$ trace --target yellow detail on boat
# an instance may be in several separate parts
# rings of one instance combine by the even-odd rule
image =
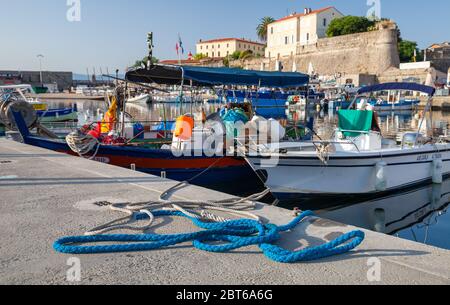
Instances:
[[[37,111],[47,111],[48,107],[47,104],[41,103],[32,103],[33,108]]]

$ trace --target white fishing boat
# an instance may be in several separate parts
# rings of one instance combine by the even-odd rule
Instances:
[[[32,98],[25,95],[31,93],[35,93],[33,88],[29,85],[9,85],[7,86],[0,86],[0,109],[5,108],[13,101],[17,100],[21,100],[29,103],[36,110],[36,114],[39,120],[39,121],[48,123],[49,122],[63,122],[74,121],[78,120],[78,114],[76,105],[66,108],[53,109],[49,109],[47,103],[43,102],[36,98]]]
[[[269,145],[259,145],[254,149],[255,153],[247,153],[247,160],[265,181],[266,185],[279,200],[293,200],[309,195],[354,195],[372,193],[380,193],[399,189],[433,180],[437,183],[442,182],[443,176],[450,174],[450,147],[448,143],[427,137],[419,132],[407,133],[402,137],[402,142],[399,146],[396,141],[383,139],[378,126],[377,117],[373,111],[349,110],[339,111],[339,127],[330,141],[315,141],[307,143],[277,143]],[[359,89],[358,95],[369,92],[388,90],[412,90],[427,93],[430,97],[428,104],[427,111],[431,109],[432,97],[436,89],[430,87],[407,83],[391,83]],[[424,118],[418,130],[423,130]]]
[[[147,102],[151,101],[151,96],[148,94],[141,94],[127,100],[128,103],[140,104],[141,103],[149,103]]]

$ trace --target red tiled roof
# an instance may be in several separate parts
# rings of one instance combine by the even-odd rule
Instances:
[[[287,20],[294,18],[296,18],[308,15],[317,14],[318,14],[322,12],[326,11],[333,8],[336,8],[332,6],[324,8],[315,10],[314,9],[311,13],[307,14],[301,13],[288,16],[282,18],[275,21],[274,23],[275,23]]]
[[[178,65],[180,62],[179,60],[164,60],[159,63],[164,64],[169,64]],[[181,59],[181,64],[192,63],[200,63],[200,61],[198,60],[182,60]]]
[[[235,38],[222,38],[220,39],[216,39],[204,41],[199,41],[199,43],[213,43],[229,41],[237,41],[245,43],[257,44],[263,46],[265,46],[265,44],[248,40]]]

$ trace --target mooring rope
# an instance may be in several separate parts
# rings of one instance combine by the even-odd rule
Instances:
[[[277,246],[273,244],[281,239],[280,233],[290,231],[296,228],[304,219],[313,215],[311,211],[304,212],[287,225],[283,226],[277,226],[273,224],[263,224],[260,217],[248,211],[256,209],[256,202],[269,194],[270,190],[244,198],[232,199],[217,201],[194,201],[188,200],[172,201],[167,199],[172,193],[187,185],[193,180],[202,175],[217,164],[222,159],[218,159],[206,169],[188,181],[180,182],[161,194],[159,200],[154,202],[125,204],[109,204],[111,209],[128,215],[98,227],[88,232],[83,236],[77,236],[61,238],[54,243],[54,248],[57,252],[76,255],[87,254],[130,252],[155,250],[188,242],[192,242],[194,247],[200,250],[217,253],[223,253],[249,246],[258,245],[266,257],[276,262],[285,263],[290,263],[315,260],[349,252],[359,246],[366,237],[362,231],[353,231],[321,246],[309,248],[296,252],[292,252]],[[198,227],[203,230],[197,232],[167,235],[153,234],[138,234],[134,235],[124,234],[102,235],[107,232],[122,229],[145,232],[151,228],[155,219],[166,216],[181,217],[189,219]],[[237,216],[244,219],[232,220],[216,215],[210,211],[222,212],[230,215]],[[146,221],[145,225],[137,227],[131,226],[131,222]],[[115,243],[110,245],[95,245],[87,246],[83,244],[108,243]],[[86,144],[86,150],[90,145]]]
[[[222,212],[226,214],[236,216],[242,218],[252,219],[259,222],[261,221],[260,217],[250,212],[256,208],[256,202],[260,200],[269,194],[270,190],[241,199],[231,199],[220,201],[196,201],[192,200],[176,201],[167,200],[164,198],[174,190],[178,189],[182,186],[188,185],[187,182],[182,182],[162,193],[158,201],[141,203],[121,204],[110,204],[108,205],[111,210],[123,213],[128,216],[122,217],[95,228],[85,233],[86,236],[91,236],[103,234],[107,232],[126,229],[136,231],[146,231],[151,228],[155,219],[154,213],[158,213],[160,210],[172,212],[179,212],[188,217],[204,221],[223,222],[230,221],[230,219],[213,214],[210,211]],[[140,214],[146,214],[148,220],[144,226],[131,226],[131,223],[136,222]]]
[[[71,133],[66,136],[66,142],[72,151],[78,154],[81,158],[86,158],[86,155],[92,151],[94,151],[93,155],[87,159],[92,160],[96,157],[99,150],[101,143],[94,137],[90,135],[84,135],[77,131]]]
[[[258,221],[246,219],[215,223],[206,223],[179,212],[159,210],[153,212],[154,217],[174,216],[188,218],[197,226],[203,230],[191,233],[167,235],[149,234],[129,235],[125,234],[65,237],[55,242],[54,249],[60,253],[80,255],[85,254],[114,253],[145,251],[155,250],[191,241],[194,247],[200,250],[216,253],[223,253],[253,245],[258,245],[266,257],[276,262],[285,263],[291,263],[316,260],[346,253],[354,249],[360,245],[365,237],[363,231],[355,231],[345,234],[338,238],[321,246],[305,249],[300,251],[292,252],[273,244],[281,238],[280,233],[292,230],[307,217],[312,216],[312,212],[304,212],[290,223],[284,226],[278,226],[271,224],[265,225]],[[79,244],[105,243],[106,242],[123,243],[119,244],[88,246],[84,246]],[[149,218],[147,214],[140,213],[137,218],[141,220]],[[221,241],[223,244],[214,244]]]

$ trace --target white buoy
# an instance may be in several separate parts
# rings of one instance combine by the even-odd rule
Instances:
[[[381,161],[376,164],[376,169],[375,186],[375,190],[380,192],[388,190],[387,189],[387,176],[386,171],[387,163],[383,161]]]
[[[279,141],[285,137],[286,133],[286,129],[280,124],[278,120],[273,119],[269,119],[268,121],[269,125],[269,131],[268,129],[269,134],[267,134],[271,137],[272,141]]]
[[[438,184],[442,184],[443,182],[443,163],[441,159],[435,159],[432,164],[432,179],[433,183]]]

